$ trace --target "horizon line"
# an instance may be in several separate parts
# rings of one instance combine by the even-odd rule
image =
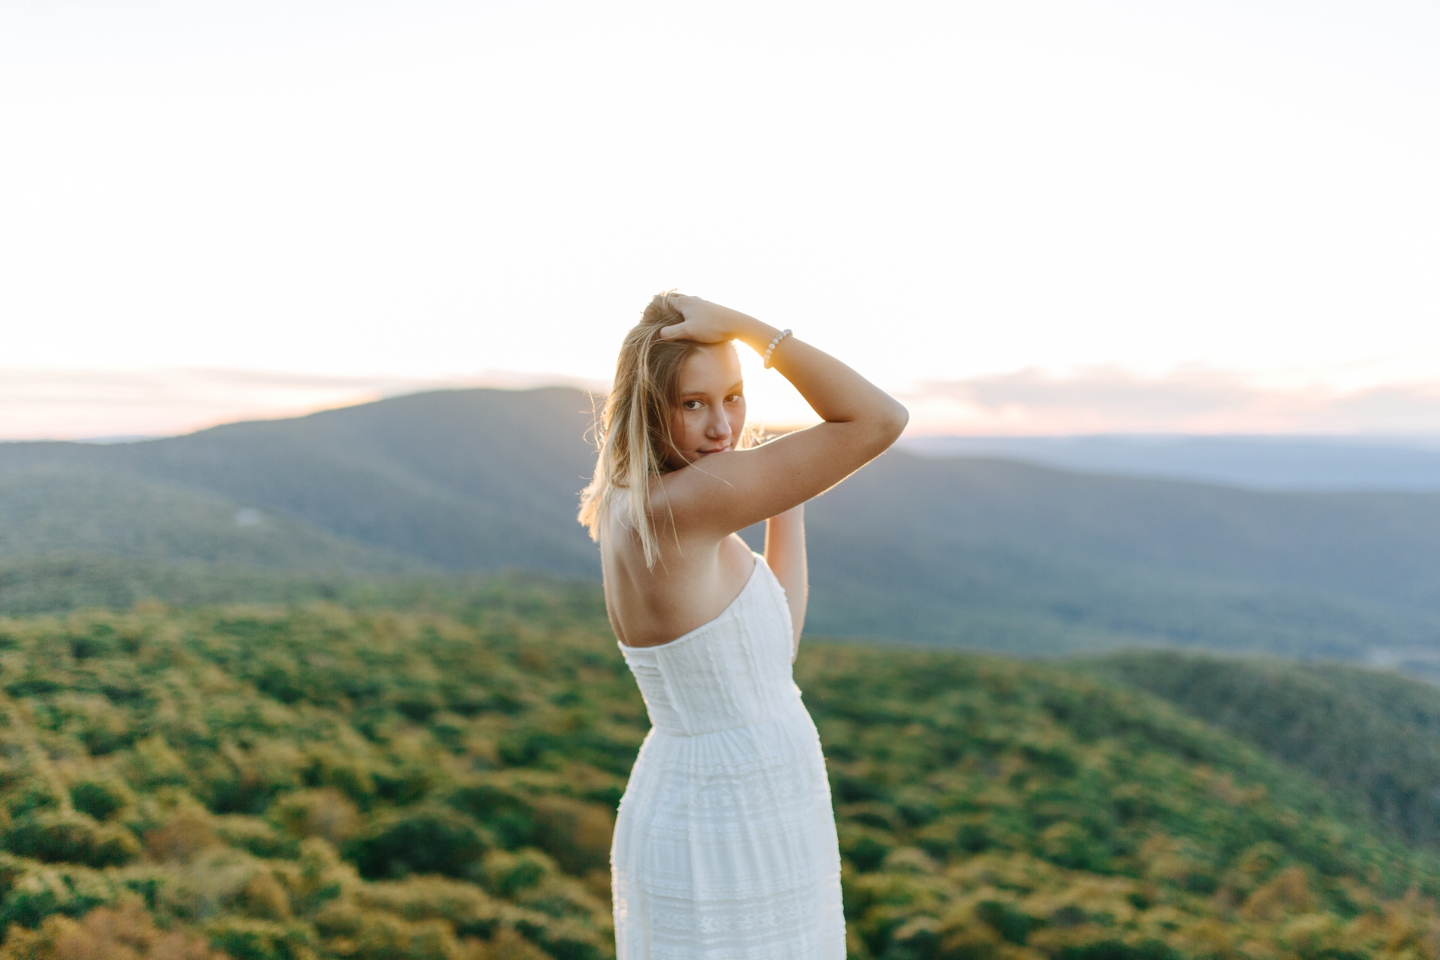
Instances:
[[[1006,438],[1119,437],[1334,437],[1403,440],[1440,436],[1440,385],[1432,381],[1367,385],[1352,389],[1258,384],[1232,372],[1188,370],[1157,379],[1111,369],[1074,372],[1066,377],[1033,369],[952,380],[919,382],[890,391],[912,410],[906,437]],[[560,388],[596,397],[608,391],[607,383],[563,374],[496,370],[440,377],[348,376],[243,370],[189,368],[151,371],[7,370],[0,377],[0,442],[135,442],[181,436],[234,423],[290,419],[423,393],[479,389],[518,392]],[[777,429],[819,422],[800,395],[776,374],[765,374],[750,385],[754,421]]]

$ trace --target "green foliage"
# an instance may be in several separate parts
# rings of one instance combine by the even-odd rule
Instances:
[[[236,916],[225,916],[207,925],[206,932],[212,945],[235,960],[306,960],[314,955],[315,940],[313,931],[308,925]]]
[[[606,863],[614,806],[643,733],[643,710],[613,645],[596,647],[596,598],[588,588],[559,592],[533,580],[471,583],[462,594],[411,593],[412,605],[443,604],[465,618],[393,613],[380,595],[359,596],[353,609],[324,605],[287,611],[241,608],[175,613],[155,604],[123,614],[82,613],[60,618],[0,621],[0,677],[9,697],[0,720],[0,834],[9,871],[0,887],[0,921],[37,932],[9,938],[32,952],[87,932],[51,920],[139,900],[159,924],[189,928],[231,957],[484,957],[491,944],[500,956],[606,957],[612,953]],[[436,895],[453,905],[442,910],[423,901]]]
[[[1367,954],[1382,948],[1370,920],[1409,891],[1440,894],[1440,861],[1378,837],[1373,821],[1244,744],[1179,714],[1148,696],[1127,693],[1067,668],[907,650],[880,651],[847,644],[803,651],[797,677],[825,744],[846,867],[846,904],[855,956],[894,957],[1006,956],[1018,949],[1050,956],[1191,956],[1203,938],[1214,955],[1246,954],[1259,941],[1281,951],[1288,923],[1329,923],[1326,944],[1345,944]],[[1405,923],[1420,923],[1434,904],[1418,901]]]
[[[1338,797],[1416,844],[1440,849],[1440,796],[1433,787],[1440,779],[1440,688],[1388,672],[1337,665],[1305,664],[1256,659],[1237,660],[1167,651],[1134,651],[1085,662],[1098,673],[1162,697],[1188,713],[1231,732],[1274,757],[1304,769],[1331,788]]]
[[[379,587],[340,604],[171,610],[160,606],[0,622],[0,829],[0,922],[10,927],[0,959],[60,957],[61,944],[146,943],[202,958],[426,958],[603,960],[614,955],[606,862],[615,807],[646,728],[643,705],[613,641],[595,588],[512,578],[442,584],[410,581],[403,613]],[[1064,665],[1025,664],[960,654],[807,643],[796,675],[823,736],[841,840],[851,955],[879,959],[1434,956],[1440,859],[1406,848],[1362,809],[1242,742],[1143,695]],[[1420,728],[1440,717],[1417,696],[1398,710]]]
[[[94,867],[122,865],[135,859],[140,851],[136,838],[127,830],[99,825],[94,819],[81,813],[34,813],[15,819],[3,835],[5,848],[16,855],[52,863],[76,863]]]
[[[75,552],[73,546],[62,553],[0,555],[0,616],[23,616],[97,608],[127,610],[142,602],[155,601],[184,606],[245,602],[284,603],[337,598],[352,580],[340,570],[294,572],[189,560],[179,562]]]
[[[441,874],[453,877],[464,877],[476,866],[488,845],[484,836],[468,818],[444,808],[406,809],[379,820],[345,846],[346,857],[355,863],[362,876],[368,879],[396,879],[412,874]]]
[[[121,781],[113,780],[79,780],[70,787],[70,796],[75,809],[99,821],[105,821],[128,805],[130,801],[130,792]]]

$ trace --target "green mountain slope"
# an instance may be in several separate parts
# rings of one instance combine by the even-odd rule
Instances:
[[[10,927],[0,958],[56,958],[63,938],[91,937],[93,956],[113,956],[115,930],[162,927],[238,958],[582,959],[611,957],[606,860],[614,806],[646,728],[641,702],[610,635],[597,589],[513,579],[474,582],[468,591],[417,597],[404,611],[376,602],[289,608],[158,609],[0,622],[0,846],[0,921]],[[960,654],[807,644],[796,675],[823,735],[841,836],[853,958],[1300,956],[1431,956],[1432,897],[1440,891],[1440,859],[1405,848],[1308,779],[1150,697],[1110,686],[1063,666],[1028,665]]]
[[[853,620],[861,635],[962,642],[1023,652],[1043,652],[1116,641],[1176,643],[1337,656],[1359,656],[1372,646],[1422,650],[1431,647],[1440,625],[1440,497],[1426,494],[1274,494],[1170,482],[1087,476],[995,461],[922,460],[891,452],[825,496],[807,514],[814,535],[821,632]]]
[[[1435,686],[1385,672],[1336,665],[1287,663],[1254,659],[1238,660],[1164,652],[1134,651],[1086,662],[1098,673],[1166,699],[1188,713],[1229,732],[1287,763],[1308,771],[1338,795],[1416,844],[1440,849],[1440,691]]]
[[[264,513],[251,509],[242,514],[240,504],[202,491],[144,481],[121,470],[102,470],[97,467],[65,468],[39,466],[0,471],[0,557],[93,554],[163,562],[193,562],[289,570],[335,570],[370,573],[394,573],[427,569],[423,561],[348,542],[279,513]]]
[[[1307,590],[1188,576],[1159,568],[1056,555],[1002,541],[973,540],[938,523],[927,538],[870,538],[845,522],[860,512],[813,509],[812,610],[807,626],[825,634],[961,645],[1025,655],[1050,655],[1127,646],[1180,645],[1235,651],[1261,650],[1288,656],[1364,659],[1386,650],[1410,667],[1422,668],[1434,654],[1440,618],[1428,609],[1396,605]]]
[[[1369,600],[1430,605],[1440,599],[1440,495],[1403,493],[1271,493],[1179,482],[1073,474],[1015,463],[981,460],[922,460],[892,452],[834,491],[849,509],[856,535],[872,541],[886,534],[933,537],[936,530],[974,542],[1002,542],[1044,557],[1088,557],[1095,561],[1237,583],[1320,590]]]
[[[590,401],[576,390],[520,391],[476,390],[420,394],[288,420],[238,423],[172,439],[105,446],[48,443],[0,445],[0,471],[29,464],[69,470],[86,467],[219,495],[231,501],[283,515],[350,542],[412,557],[426,564],[457,570],[517,567],[571,575],[594,575],[594,548],[574,519],[577,497],[594,462],[582,436],[591,422]]]
[[[1440,654],[1440,494],[1264,494],[1186,483],[1080,475],[1000,461],[922,459],[897,451],[885,456],[809,506],[813,592],[809,626],[817,633],[963,645],[1029,654],[1160,644],[1364,660],[1378,652],[1423,672]],[[92,552],[282,569],[376,571],[402,563],[453,571],[520,568],[585,579],[599,575],[595,549],[573,518],[577,497],[594,460],[584,435],[591,422],[591,401],[575,390],[468,390],[421,394],[289,420],[236,424],[178,438],[134,444],[0,444],[0,513],[21,519],[24,538],[0,538],[0,559],[16,560],[31,542],[65,555]],[[257,548],[242,529],[185,531],[178,518],[203,512],[198,497],[222,527],[231,508],[256,507],[310,545]],[[207,591],[191,574],[183,590],[167,575],[156,578],[153,594],[181,600]],[[38,512],[52,518],[39,526],[23,519]],[[49,470],[54,483],[24,475]]]

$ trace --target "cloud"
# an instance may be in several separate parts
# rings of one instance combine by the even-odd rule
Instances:
[[[1116,433],[1242,434],[1247,433],[1440,433],[1440,383],[1391,384],[1348,390],[1319,386],[1279,388],[1260,384],[1232,372],[1186,369],[1164,377],[1146,378],[1121,370],[1095,369],[1065,376],[1034,370],[962,380],[922,382],[900,396],[912,408],[911,432],[917,434],[956,433],[965,434],[1046,435]]]

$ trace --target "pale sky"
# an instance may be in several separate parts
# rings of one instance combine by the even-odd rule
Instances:
[[[1119,430],[1440,432],[1440,4],[1254,0],[1235,2],[672,3],[208,2],[0,0],[0,437],[165,433],[247,415],[272,415],[440,384],[604,383],[621,337],[652,292],[672,286],[746,310],[830,350],[912,403],[918,430],[1033,433]],[[753,407],[765,419],[797,419],[796,399],[751,364]]]

